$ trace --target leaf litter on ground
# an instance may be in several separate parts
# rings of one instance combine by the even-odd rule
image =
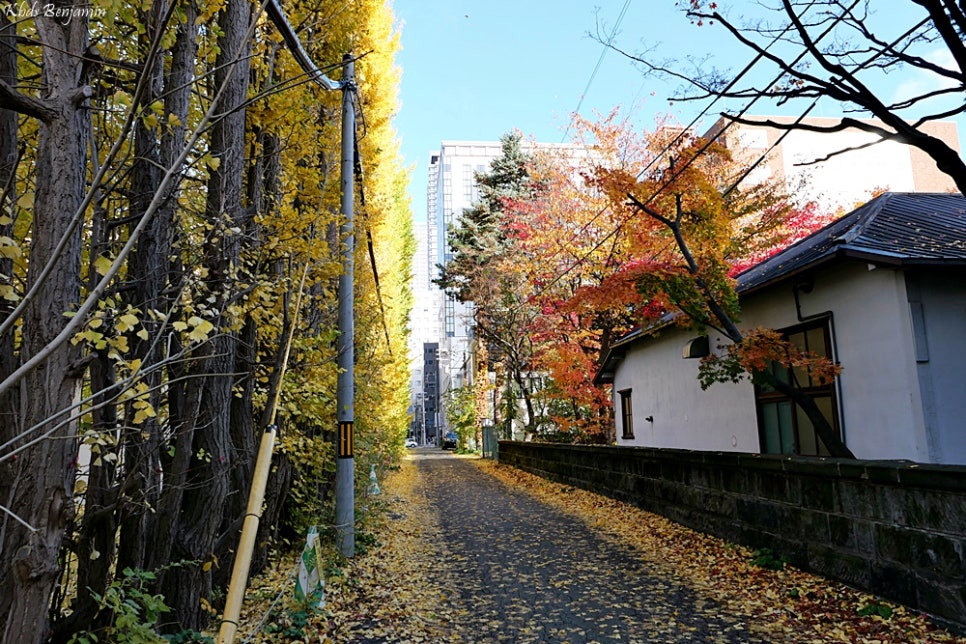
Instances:
[[[757,552],[687,528],[638,507],[580,489],[552,482],[521,470],[482,459],[478,467],[517,489],[524,490],[551,506],[574,516],[628,547],[634,548],[641,557],[717,602],[732,616],[745,618],[759,634],[777,642],[836,642],[873,644],[964,643],[966,639],[942,628],[925,615],[847,586],[785,565],[779,571],[753,564]],[[881,615],[888,611],[864,610],[871,606],[888,608],[891,614],[887,619]]]
[[[687,528],[636,506],[546,479],[489,460],[470,459],[481,471],[575,518],[627,548],[670,579],[687,586],[733,618],[746,623],[755,636],[773,642],[871,644],[966,644],[966,638],[943,629],[927,616],[847,586],[788,566],[773,570],[752,562],[765,554]],[[353,559],[341,559],[331,550],[324,609],[306,610],[292,599],[294,555],[251,582],[245,616],[239,628],[239,641],[332,643],[339,642],[473,642],[473,633],[462,633],[460,615],[449,600],[458,593],[456,584],[447,582],[446,562],[450,559],[433,509],[420,489],[417,466],[408,459],[383,482],[383,496],[369,518],[367,528],[375,535],[376,545]],[[280,593],[284,598],[273,606]]]
[[[418,472],[414,464],[406,462],[398,471],[390,472],[383,483],[381,496],[366,503],[369,510],[366,529],[374,533],[376,544],[366,552],[349,559],[341,558],[330,545],[324,555],[329,563],[325,583],[325,607],[308,611],[294,600],[291,564],[298,555],[287,556],[288,566],[277,566],[253,581],[247,596],[257,598],[248,605],[239,633],[252,633],[250,642],[307,642],[324,644],[342,642],[387,642],[440,643],[465,641],[456,635],[448,617],[437,610],[447,592],[434,581],[439,573],[429,574],[439,565],[438,530],[433,514],[426,500],[418,491]],[[270,610],[270,603],[279,591],[285,596],[270,612],[264,626],[258,629],[258,624]],[[285,627],[304,612],[307,616],[299,628],[286,631]]]

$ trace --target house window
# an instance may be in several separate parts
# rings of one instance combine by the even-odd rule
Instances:
[[[798,405],[787,396],[766,385],[759,385],[756,389],[756,400],[758,411],[761,453],[827,456],[829,452],[816,433],[812,423]],[[772,362],[771,371],[775,378],[796,385],[813,399],[836,433],[840,432],[834,383],[822,384],[803,367],[791,368]],[[801,349],[822,356],[831,357],[830,336],[827,323],[823,321],[818,323],[794,327],[783,331],[782,335],[793,344]]]
[[[634,439],[633,428],[632,395],[632,389],[626,389],[618,392],[620,397],[620,407],[622,423],[622,439]]]

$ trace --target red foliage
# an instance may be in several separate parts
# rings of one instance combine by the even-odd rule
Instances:
[[[784,215],[781,226],[776,230],[769,244],[763,247],[755,248],[750,252],[733,260],[729,275],[733,277],[782,251],[812,234],[841,216],[841,212],[821,210],[815,202],[810,202],[804,206],[793,207],[790,212]]]

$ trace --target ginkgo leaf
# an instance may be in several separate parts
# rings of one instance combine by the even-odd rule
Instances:
[[[189,333],[188,337],[193,340],[201,341],[206,339],[214,327],[211,322],[198,318],[192,318],[193,320],[197,320],[193,330]]]
[[[0,257],[3,257],[13,259],[20,257],[22,253],[21,248],[17,242],[8,236],[0,236]]]
[[[119,317],[115,323],[115,326],[118,331],[123,333],[138,325],[140,320],[137,316],[131,313],[127,313]]]
[[[137,409],[134,416],[133,422],[136,424],[142,423],[149,418],[157,417],[154,408],[150,405],[145,406]]]
[[[94,268],[97,273],[101,275],[106,275],[110,270],[113,265],[113,260],[100,254],[95,260],[94,263]]]

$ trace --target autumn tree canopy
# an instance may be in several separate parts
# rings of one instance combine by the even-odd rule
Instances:
[[[336,284],[340,272],[339,181],[341,94],[307,81],[306,58],[337,82],[344,53],[356,55],[356,98],[366,126],[359,139],[358,235],[356,268],[357,452],[366,473],[369,463],[390,463],[401,450],[407,422],[406,324],[411,295],[406,281],[414,248],[404,172],[390,120],[397,109],[397,41],[391,9],[379,0],[343,4],[288,2],[283,7],[294,32],[284,34],[249,1],[225,0],[210,3],[93,4],[66,20],[23,4],[0,14],[0,491],[0,638],[4,641],[65,641],[74,633],[90,633],[102,642],[119,637],[115,612],[97,600],[129,570],[172,609],[159,626],[163,631],[201,630],[220,609],[250,483],[258,438],[277,393],[280,437],[269,485],[254,571],[265,566],[271,545],[300,538],[308,524],[327,524],[334,472]],[[288,337],[293,343],[284,380],[280,376]]]
[[[770,230],[793,210],[787,198],[774,184],[762,183],[743,189],[726,150],[705,139],[676,136],[666,148],[669,160],[664,168],[652,164],[637,172],[597,165],[590,182],[608,196],[614,209],[626,212],[636,246],[632,253],[635,261],[618,273],[623,283],[629,279],[646,301],[667,319],[674,319],[704,333],[713,328],[731,341],[724,356],[712,352],[701,364],[701,385],[706,386],[719,381],[735,381],[746,375],[791,397],[805,412],[828,451],[834,456],[854,457],[814,402],[797,384],[781,381],[770,370],[771,363],[806,368],[820,381],[829,381],[839,373],[839,367],[826,358],[800,350],[771,329],[739,329],[740,309],[730,264],[746,250],[735,241],[752,240]]]
[[[517,326],[503,332],[508,341],[524,334],[530,346],[528,369],[547,378],[542,390],[549,420],[573,440],[609,441],[610,394],[591,382],[602,354],[614,339],[636,326],[646,326],[668,316],[703,333],[716,328],[734,343],[734,350],[704,368],[704,384],[748,375],[765,379],[761,366],[771,360],[805,362],[833,378],[836,367],[814,356],[800,354],[767,331],[738,329],[739,308],[732,278],[737,269],[772,253],[828,221],[813,205],[796,207],[778,184],[743,182],[747,168],[719,145],[660,123],[653,132],[638,134],[615,114],[597,122],[577,121],[578,134],[574,146],[537,146],[526,164],[527,189],[499,199],[499,209],[488,211],[486,251],[481,257],[474,245],[449,266],[469,286],[463,296],[476,303],[478,320],[492,320],[495,312],[516,314]],[[823,439],[847,452],[829,429]]]

